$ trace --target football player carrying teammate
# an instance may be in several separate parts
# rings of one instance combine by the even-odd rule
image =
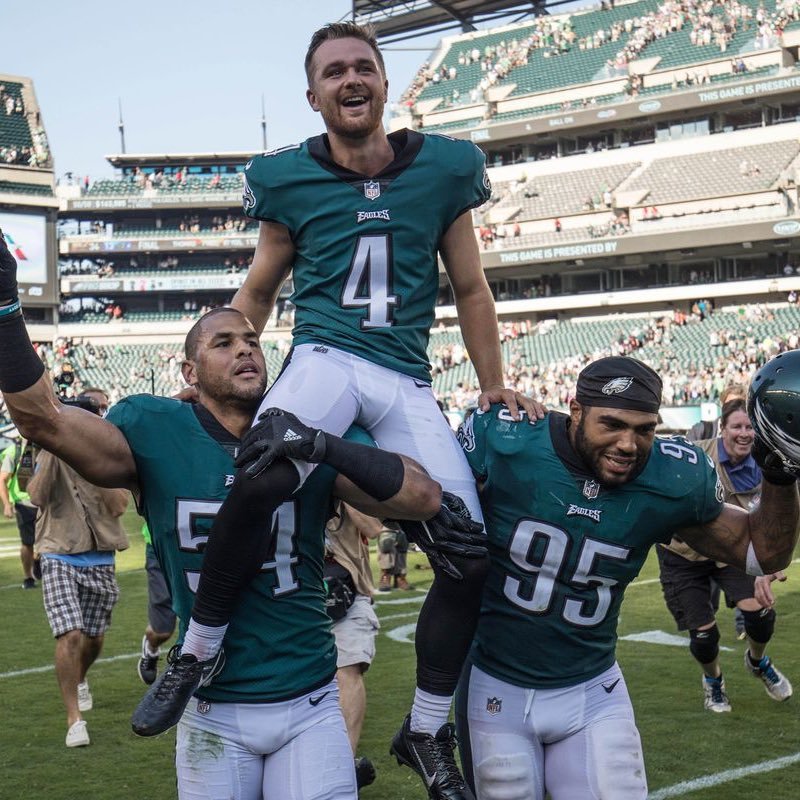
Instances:
[[[502,406],[475,413],[461,429],[461,443],[480,485],[491,560],[476,637],[456,704],[464,768],[479,800],[542,800],[548,791],[553,800],[632,800],[648,796],[642,750],[625,681],[615,658],[617,621],[625,587],[636,577],[652,545],[669,541],[674,532],[701,553],[757,574],[779,570],[790,561],[798,534],[798,495],[794,477],[768,447],[759,450],[765,481],[760,505],[750,511],[723,503],[722,487],[712,464],[700,449],[681,438],[655,438],[662,389],[660,377],[641,361],[611,356],[591,363],[581,372],[568,414],[550,413],[545,423],[515,422]]]
[[[203,675],[205,683],[190,702],[178,726],[176,760],[180,800],[279,798],[290,800],[356,800],[356,777],[351,749],[338,701],[335,646],[324,604],[323,569],[325,519],[332,493],[374,515],[422,518],[437,513],[441,489],[412,459],[326,434],[327,454],[299,492],[276,512],[271,550],[261,553],[255,576],[243,594],[229,625],[225,651]],[[15,277],[16,265],[0,235],[0,390],[18,429],[98,485],[131,489],[148,523],[154,548],[167,580],[184,635],[212,523],[227,495],[235,490],[250,514],[267,524],[258,481],[234,481],[236,453],[248,465],[248,452],[259,454],[268,438],[262,428],[257,444],[245,438],[266,384],[266,367],[256,332],[240,312],[230,308],[215,309],[201,318],[187,335],[183,378],[198,389],[197,404],[146,395],[127,397],[112,409],[107,419],[57,402],[50,379],[29,341],[20,310]],[[391,494],[378,503],[364,492],[374,470],[381,472],[400,472]],[[160,679],[167,690],[180,656],[175,652]],[[276,480],[296,469],[286,461],[270,472]],[[294,424],[295,418],[280,414],[272,416]],[[339,475],[333,461],[345,460]],[[358,438],[357,428],[346,435]]]

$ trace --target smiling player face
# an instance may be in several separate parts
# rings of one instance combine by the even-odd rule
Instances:
[[[599,482],[607,486],[618,486],[630,480],[639,473],[646,463],[652,447],[658,418],[658,414],[624,409],[584,406],[574,400],[571,409],[571,440],[576,450],[591,469]]]
[[[307,92],[307,97],[312,109],[321,113],[329,134],[352,139],[364,139],[377,130],[382,130],[382,118],[388,90],[388,84],[372,48],[368,43],[356,38],[345,38],[324,41],[313,56],[310,86]]]

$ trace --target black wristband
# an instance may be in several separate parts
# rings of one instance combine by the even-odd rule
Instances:
[[[354,443],[324,432],[325,442],[325,454],[322,460],[353,482],[360,489],[375,499],[382,502],[394,496],[403,486],[405,468],[401,457],[395,453],[385,451],[375,447]]]
[[[36,383],[45,371],[45,367],[33,348],[21,312],[0,316],[0,392],[16,393],[29,388]]]

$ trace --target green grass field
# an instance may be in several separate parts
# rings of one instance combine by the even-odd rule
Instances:
[[[16,527],[9,521],[0,522],[0,594],[2,645],[0,656],[0,794],[1,800],[46,797],[50,800],[165,800],[176,796],[173,762],[174,733],[143,741],[130,732],[128,717],[144,690],[134,670],[146,619],[146,583],[138,518],[130,511],[125,518],[133,546],[118,558],[118,577],[122,592],[102,657],[89,673],[95,708],[86,715],[93,745],[72,751],[64,746],[66,723],[52,667],[53,642],[42,606],[41,591],[22,591]],[[719,617],[724,642],[723,665],[733,708],[731,715],[716,715],[703,711],[699,670],[684,647],[621,639],[617,650],[637,711],[653,800],[684,796],[693,800],[728,800],[756,796],[778,800],[796,800],[800,792],[800,719],[800,570],[796,565],[789,569],[789,582],[778,587],[778,627],[770,652],[776,663],[798,687],[798,696],[781,705],[769,699],[758,681],[746,674],[742,663],[744,644],[734,640],[732,615],[725,609]],[[376,783],[361,793],[364,800],[425,800],[418,778],[388,757],[388,744],[409,706],[413,692],[414,670],[413,627],[423,592],[380,594],[377,609],[382,625],[376,661],[367,676],[368,713],[360,752],[374,760],[379,773]],[[651,558],[637,583],[629,588],[620,623],[620,638],[655,630],[674,634],[673,622],[662,602],[655,561]],[[410,568],[409,579],[422,591],[430,581],[431,571]],[[412,554],[414,566],[422,558]]]

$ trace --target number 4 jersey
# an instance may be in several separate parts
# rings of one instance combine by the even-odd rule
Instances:
[[[631,482],[612,489],[597,484],[569,443],[565,415],[552,412],[533,426],[524,418],[514,423],[504,406],[493,406],[489,412],[472,414],[458,434],[475,476],[484,483],[481,499],[489,541],[491,565],[472,654],[473,663],[491,675],[515,685],[532,688],[558,688],[574,685],[600,674],[614,663],[618,614],[626,586],[637,576],[653,543],[668,541],[676,529],[715,520],[723,507],[715,468],[699,449],[681,439],[656,439],[645,467]]]
[[[276,550],[241,595],[225,637],[226,667],[210,686],[200,690],[197,695],[212,701],[246,703],[274,702],[294,698],[328,682],[336,671],[336,650],[324,604],[322,569],[324,549],[324,530],[335,472],[320,464],[297,494],[277,511]],[[180,640],[189,619],[203,558],[202,553],[214,517],[227,496],[234,477],[233,453],[239,442],[202,407],[163,398],[139,395],[124,399],[113,407],[108,417],[124,434],[136,461],[141,492],[139,506],[149,525],[154,548],[171,591],[173,607],[181,621]]]
[[[482,152],[470,142],[403,130],[389,135],[396,158],[376,177],[361,176],[332,162],[325,135],[253,158],[245,170],[244,212],[251,217],[283,224],[289,231],[297,252],[293,270],[295,316],[294,343],[325,343],[418,379],[431,380],[426,351],[439,284],[438,251],[441,238],[457,217],[489,199],[490,188]]]

